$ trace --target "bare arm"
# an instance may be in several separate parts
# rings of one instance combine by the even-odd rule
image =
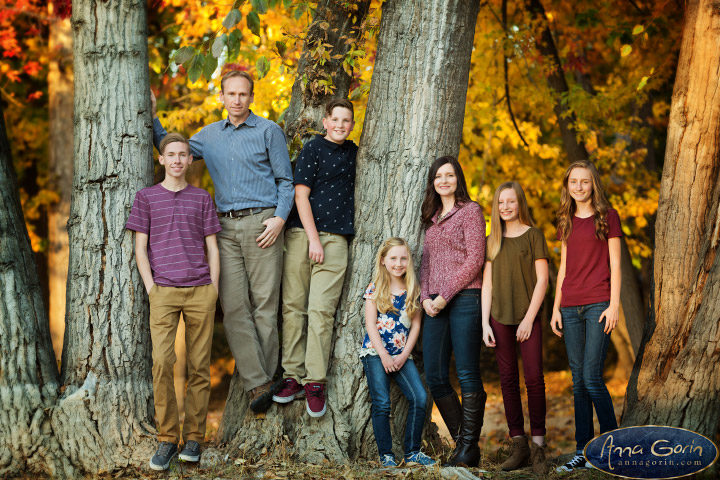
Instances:
[[[395,371],[395,366],[392,358],[385,348],[377,328],[377,307],[375,301],[369,298],[365,300],[365,324],[372,347],[374,348],[381,360],[387,374]]]
[[[216,235],[212,234],[205,237],[205,241],[207,250],[207,255],[210,272],[211,281],[216,290],[219,291],[219,277],[220,269],[219,248],[218,250]]]
[[[548,260],[543,258],[535,260],[534,264],[536,273],[536,282],[528,309],[516,333],[516,337],[518,341],[523,342],[529,338],[532,331],[533,324],[536,318],[545,296],[547,289],[549,279],[548,264]]]
[[[135,234],[135,253],[137,266],[145,287],[148,294],[155,284],[147,252],[148,234],[137,232]]]
[[[394,363],[397,372],[402,368],[412,352],[419,336],[420,330],[422,310],[418,309],[413,315],[411,321],[411,325],[407,341],[402,352],[394,358]]]
[[[324,251],[321,244],[315,223],[311,205],[309,201],[309,196],[312,190],[306,185],[299,184],[295,186],[295,202],[301,222],[309,241],[309,259],[321,264],[324,260]]]
[[[484,269],[481,293],[482,321],[482,334],[485,345],[492,348],[496,346],[494,335],[490,323],[490,317],[492,302],[492,261],[486,260]]]
[[[610,279],[610,303],[608,308],[601,315],[599,320],[601,323],[604,317],[606,321],[604,329],[605,333],[610,333],[615,327],[619,318],[621,279],[621,245],[619,237],[608,238],[608,244],[611,276]]]
[[[561,298],[562,294],[562,287],[564,280],[566,268],[567,244],[563,240],[561,250],[561,262],[557,277],[555,297],[553,308],[551,323],[551,328],[556,335],[560,337],[562,336],[562,319],[560,311]]]

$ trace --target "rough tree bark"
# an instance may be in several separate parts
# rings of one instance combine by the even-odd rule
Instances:
[[[362,25],[369,11],[370,0],[360,0],[356,2],[350,2],[335,0],[322,0],[317,6],[315,15],[306,35],[302,53],[298,65],[298,74],[293,85],[290,104],[284,115],[285,133],[290,141],[297,139],[303,141],[314,131],[322,131],[321,119],[324,115],[324,105],[330,97],[347,98],[352,80],[343,67],[343,61],[352,46],[362,41]],[[329,51],[330,59],[322,65],[312,53],[322,44],[332,45]],[[319,88],[318,81],[330,77],[335,90],[329,94]]]
[[[75,0],[73,6],[75,108],[74,177],[69,227],[70,247],[65,345],[63,350],[61,378],[63,393],[53,414],[53,428],[70,461],[87,472],[104,472],[147,459],[152,449],[153,415],[148,305],[143,285],[134,261],[132,236],[124,227],[135,192],[152,182],[152,153],[145,0]]]
[[[47,317],[44,307],[37,270],[19,199],[16,176],[13,168],[2,108],[0,103],[0,199],[4,207],[0,210],[0,477],[4,478],[22,473],[42,473],[56,475],[73,475],[73,469],[64,457],[57,441],[52,435],[51,412],[58,395],[58,374],[53,354]]]
[[[575,125],[577,121],[576,115],[562,99],[562,95],[569,93],[569,89],[556,45],[548,24],[544,8],[540,0],[525,0],[526,7],[540,26],[540,33],[536,38],[536,47],[550,65],[547,81],[549,87],[555,95],[555,111],[565,151],[571,163],[580,160],[589,160],[590,158],[584,143],[579,137]],[[623,254],[621,258],[622,278],[620,318],[611,338],[618,355],[618,362],[615,374],[625,378],[629,377],[640,344],[645,317],[641,292],[626,242],[622,236],[622,246]],[[589,79],[584,78],[586,91],[592,89]]]
[[[720,68],[720,10],[713,0],[696,0],[686,2],[682,41],[669,121],[667,148],[665,157],[656,227],[655,268],[655,324],[645,332],[644,343],[628,386],[622,425],[655,424],[685,427],[712,437],[717,431],[720,414],[720,261],[720,184],[717,180],[720,173],[720,90],[717,85]]]
[[[59,200],[48,209],[48,249],[49,311],[50,329],[56,360],[60,361],[65,327],[65,305],[69,247],[68,243],[67,222],[69,217],[73,171],[73,102],[72,39],[70,20],[55,18],[50,25],[49,49],[52,55],[48,70],[49,126],[50,139],[48,148],[52,187],[58,194]],[[55,5],[51,3],[49,9]]]
[[[253,455],[282,443],[284,451],[302,461],[317,462],[326,459],[337,462],[377,454],[370,422],[370,403],[358,355],[363,332],[362,303],[361,294],[371,277],[375,252],[383,238],[394,235],[406,237],[414,247],[414,256],[418,261],[422,237],[419,221],[419,209],[429,163],[439,155],[457,155],[460,146],[473,38],[479,2],[463,0],[435,0],[429,4],[412,0],[393,0],[384,2],[378,44],[378,51],[369,96],[367,114],[359,150],[356,189],[356,235],[352,244],[349,267],[338,313],[328,383],[328,412],[318,420],[307,417],[302,401],[282,407],[273,406],[264,420],[247,415],[247,400],[237,392],[237,383],[231,388],[220,438],[230,444],[231,453],[242,451]],[[402,451],[399,441],[404,427],[405,409],[397,407],[393,419],[397,451]],[[398,395],[396,391],[392,398],[397,406]]]

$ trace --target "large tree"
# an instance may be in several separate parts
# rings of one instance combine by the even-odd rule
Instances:
[[[358,158],[356,190],[356,235],[353,241],[344,292],[337,317],[328,387],[328,411],[322,419],[309,421],[301,401],[282,407],[272,407],[265,419],[256,419],[247,413],[247,400],[236,385],[230,392],[220,438],[233,447],[252,454],[285,441],[285,450],[302,460],[317,461],[324,459],[339,461],[370,454],[375,450],[370,422],[369,401],[358,355],[363,329],[361,294],[371,277],[375,252],[382,239],[397,234],[410,240],[418,261],[422,238],[419,220],[419,210],[429,163],[437,156],[459,154],[471,53],[479,2],[463,0],[435,0],[429,5],[411,0],[391,0],[383,4],[377,54]],[[395,432],[402,432],[405,409],[401,406],[394,417]]]
[[[720,92],[718,77],[720,69],[720,10],[713,0],[691,0],[686,2],[682,41],[672,102],[655,235],[654,299],[655,303],[654,321],[646,326],[643,345],[628,386],[623,419],[623,425],[658,424],[689,428],[709,436],[716,434],[720,417],[720,322],[720,182]]]

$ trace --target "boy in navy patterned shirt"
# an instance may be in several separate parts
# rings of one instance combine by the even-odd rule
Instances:
[[[325,414],[325,386],[332,335],[334,314],[341,292],[348,259],[348,237],[353,236],[355,166],[357,146],[347,139],[354,126],[352,103],[345,99],[333,99],[327,103],[323,125],[327,132],[325,136],[318,135],[304,146],[297,160],[294,178],[295,188],[295,206],[288,219],[285,240],[286,249],[283,274],[283,344],[282,365],[285,371],[282,389],[272,399],[279,403],[288,403],[298,397],[305,396],[307,413],[314,418]]]

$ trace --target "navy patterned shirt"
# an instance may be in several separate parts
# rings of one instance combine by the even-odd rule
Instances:
[[[296,162],[294,181],[295,185],[305,185],[311,189],[309,199],[317,231],[347,235],[353,235],[354,197],[356,157],[358,147],[351,140],[346,140],[341,144],[337,144],[317,134],[303,148]],[[303,227],[296,208],[294,206],[287,223],[287,228]]]

